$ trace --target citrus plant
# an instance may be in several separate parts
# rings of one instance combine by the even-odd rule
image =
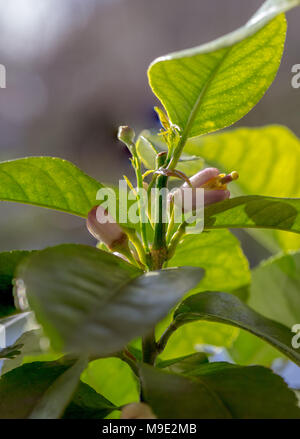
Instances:
[[[286,35],[285,12],[300,4],[300,0],[267,0],[245,26],[213,42],[156,59],[148,69],[149,84],[164,109],[156,108],[162,127],[158,134],[145,129],[138,137],[128,126],[120,127],[118,137],[129,149],[136,178],[135,184],[124,177],[132,195],[126,208],[121,202],[128,190],[104,186],[67,161],[51,157],[31,157],[0,163],[0,199],[54,209],[86,219],[87,229],[96,239],[94,247],[71,244],[64,244],[39,251],[13,251],[0,253],[0,311],[3,325],[8,316],[30,310],[34,315],[39,327],[22,334],[15,344],[0,351],[0,358],[4,359],[0,384],[0,418],[95,418],[116,417],[133,418],[300,418],[296,394],[270,367],[274,358],[282,357],[300,365],[300,353],[296,332],[291,329],[300,322],[300,240],[300,191],[298,181],[300,142],[287,128],[277,125],[260,128],[241,128],[208,135],[233,124],[249,112],[260,100],[273,81],[280,64]],[[238,241],[229,229],[244,228],[273,252],[281,252],[251,271]],[[200,348],[205,344],[227,347],[237,364],[209,361],[209,355]],[[201,191],[202,232],[195,233],[194,212],[199,210],[197,188]],[[188,216],[177,222],[178,199],[184,203],[179,212]],[[190,194],[192,203],[186,213],[185,202]],[[154,188],[154,199],[147,198]],[[167,188],[176,186],[167,196]],[[234,196],[230,198],[229,185]]]

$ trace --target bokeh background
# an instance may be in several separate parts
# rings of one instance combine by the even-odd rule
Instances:
[[[153,109],[157,102],[148,85],[146,73],[147,67],[154,58],[169,52],[201,44],[218,37],[244,24],[261,4],[261,0],[10,0],[0,0],[0,64],[5,65],[7,72],[7,89],[0,89],[0,161],[35,155],[49,155],[68,159],[92,176],[105,183],[116,183],[121,175],[130,173],[127,151],[115,138],[119,124],[128,124],[137,131],[158,125]],[[0,251],[15,249],[36,249],[65,242],[94,244],[94,240],[88,234],[82,219],[40,208],[0,202]],[[300,7],[287,14],[289,24],[285,52],[277,78],[263,99],[237,126],[258,126],[274,123],[285,124],[300,137],[299,111],[300,89],[291,88],[292,66],[300,63],[299,36]],[[269,254],[244,232],[237,232],[252,266]]]

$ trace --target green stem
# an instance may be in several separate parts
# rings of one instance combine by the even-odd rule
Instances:
[[[168,248],[168,259],[172,258],[172,257],[174,254],[177,246],[180,241],[185,234],[186,232],[186,228],[187,224],[188,223],[185,222],[181,223],[177,230],[172,237]]]
[[[142,338],[143,359],[143,362],[152,365],[154,364],[157,354],[157,347],[155,337],[155,330],[153,329],[150,333]]]
[[[166,201],[163,196],[160,192],[163,189],[167,187],[168,177],[164,175],[158,175],[156,182],[156,189],[158,193],[158,199],[155,200],[155,208],[158,209],[158,215],[156,214],[155,222],[154,235],[153,245],[152,250],[158,250],[163,252],[167,248],[166,243],[166,223],[164,220],[164,213],[163,208],[165,207]],[[157,157],[157,168],[163,167],[166,157],[166,153],[160,153]],[[161,268],[160,266],[156,268]]]
[[[169,339],[174,332],[178,329],[178,325],[173,321],[162,335],[159,341],[157,342],[156,347],[157,354],[161,353],[165,348]]]
[[[143,193],[144,189],[143,184],[143,180],[141,170],[141,164],[139,159],[137,155],[134,155],[133,159],[136,176],[138,191],[137,197],[138,201],[140,221],[141,233],[142,240],[144,248],[146,253],[149,253],[149,249],[147,237],[147,233],[146,224],[148,220],[147,221],[146,207],[144,198]]]

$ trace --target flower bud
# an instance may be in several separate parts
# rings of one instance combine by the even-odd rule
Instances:
[[[135,134],[134,130],[131,128],[127,126],[120,126],[118,130],[118,139],[127,145],[127,146],[132,144],[134,140]]]
[[[204,188],[204,206],[210,205],[229,198],[230,197],[230,193],[225,184],[238,178],[238,174],[235,171],[228,175],[220,174],[218,168],[207,168],[190,177],[190,182],[193,188],[192,191],[192,211],[202,206],[197,206],[196,189],[200,188]],[[185,192],[187,197],[191,190],[189,185],[186,181],[173,195],[175,203],[184,200]],[[184,202],[180,204],[184,206]]]
[[[119,225],[109,213],[101,206],[94,206],[88,214],[86,224],[89,231],[98,241],[102,241],[109,249],[114,250],[120,250],[128,247],[128,240],[127,236]]]

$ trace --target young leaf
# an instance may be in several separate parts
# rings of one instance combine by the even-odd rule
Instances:
[[[290,329],[257,313],[233,295],[219,292],[205,292],[190,297],[183,301],[175,311],[173,324],[174,328],[197,320],[204,320],[217,322],[227,324],[241,328],[263,339],[288,357],[297,364],[300,365],[300,352],[292,348],[291,342],[292,336]]]
[[[279,198],[254,195],[250,196],[243,196],[230,199],[210,205],[205,208],[205,229],[228,228],[256,228],[273,229],[300,233],[300,198]]]
[[[281,377],[276,375],[269,369],[259,366],[245,367],[224,363],[212,363],[202,365],[192,372],[192,376],[183,376],[161,370],[145,364],[141,366],[141,376],[144,399],[152,408],[154,414],[163,419],[223,419],[236,418],[240,419],[289,418],[300,418],[300,410],[297,406],[297,400],[295,394],[288,389]]]
[[[202,156],[208,164],[219,168],[224,171],[234,169],[238,170],[239,178],[234,184],[238,187],[239,195],[249,195],[256,194],[268,196],[285,197],[300,197],[300,188],[298,182],[298,172],[300,165],[300,141],[290,130],[282,126],[274,125],[258,128],[239,128],[218,134],[193,138],[189,140],[185,148],[186,153]],[[284,249],[299,248],[300,244],[300,237],[292,234],[288,239],[287,234],[275,230],[272,234],[272,240]],[[263,152],[264,160],[260,160]]]
[[[137,141],[136,146],[137,152],[142,162],[146,168],[152,170],[156,168],[156,154],[163,151],[167,151],[167,147],[166,143],[162,140],[161,136],[151,134],[151,132],[145,129],[140,135]],[[182,154],[176,167],[176,169],[184,173],[189,177],[195,174],[203,168],[204,160],[197,155]]]
[[[97,192],[103,186],[98,182],[84,173],[78,168],[68,161],[52,157],[29,157],[0,163],[0,200],[17,202],[39,206],[57,210],[83,217],[86,217],[90,209],[97,204],[96,198]]]
[[[65,417],[74,417],[74,412],[83,414],[88,418],[90,412],[94,418],[96,412],[101,419],[117,407],[112,404],[85,384],[79,382],[80,369],[83,364],[73,369],[74,365],[74,361],[61,360],[53,362],[37,362],[26,364],[7,373],[0,378],[0,419],[16,419],[32,417],[37,417],[37,407],[41,407],[41,402],[44,401],[48,407],[52,407],[51,412],[45,411],[41,415],[48,418],[59,417],[64,413],[66,403],[72,398],[72,401],[65,412]],[[68,377],[72,380],[65,381],[62,377]],[[57,379],[62,385],[58,386]],[[48,393],[48,399],[45,398]],[[57,390],[52,393],[53,389]],[[74,396],[71,395],[75,392]]]
[[[187,267],[145,273],[116,256],[91,247],[79,245],[62,245],[38,252],[29,257],[18,267],[17,276],[24,285],[29,303],[50,339],[55,350],[94,354],[100,356],[107,355],[119,350],[133,338],[143,335],[162,319],[183,295],[200,282],[204,272],[201,268]]]
[[[252,271],[252,283],[250,287],[249,305],[258,312],[291,328],[295,324],[300,323],[300,252],[275,257],[263,262],[263,263]]]
[[[245,26],[227,35],[205,45],[174,53],[158,58],[150,65],[148,73],[149,81],[153,91],[160,100],[166,109],[171,122],[179,126],[182,134],[181,145],[183,146],[187,138],[218,130],[232,124],[241,118],[253,108],[261,98],[272,82],[279,67],[285,39],[286,25],[284,16],[280,15],[272,20],[277,15],[299,4],[299,0],[284,1],[270,0],[265,3],[264,8],[258,11]]]
[[[16,312],[14,302],[12,291],[13,286],[12,283],[14,277],[14,273],[17,266],[23,258],[31,252],[25,251],[11,251],[9,252],[4,252],[0,253],[0,317],[4,317]]]
[[[169,266],[182,266],[187,265],[205,268],[205,276],[196,288],[196,292],[213,289],[221,289],[227,291],[232,291],[240,287],[250,283],[250,272],[248,262],[241,249],[238,239],[226,230],[215,230],[208,233],[206,232],[196,235],[186,235],[182,240],[177,248],[174,256],[169,262]]]

